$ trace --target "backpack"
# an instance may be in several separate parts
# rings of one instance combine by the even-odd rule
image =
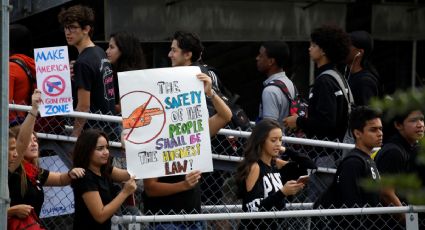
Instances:
[[[270,82],[265,86],[267,87],[272,85],[278,87],[286,97],[288,99],[289,105],[289,115],[296,115],[300,116],[307,117],[308,111],[308,104],[306,100],[301,97],[300,96],[296,87],[294,84],[295,96],[293,99],[285,83],[279,80],[274,80]],[[302,131],[298,129],[293,132],[288,130],[284,131],[288,134],[294,133],[296,137],[300,137],[304,135]]]
[[[348,111],[348,117],[350,116],[351,112],[355,107],[354,99],[350,88],[347,82],[337,71],[331,69],[323,72],[318,76],[320,76],[326,74],[332,76],[332,77],[337,83],[342,92],[345,99],[347,103]],[[355,142],[354,138],[351,131],[350,131],[348,126],[347,125],[347,129],[343,138],[343,143],[354,144]],[[343,156],[347,154],[349,150],[343,150]]]
[[[340,175],[341,169],[341,165],[343,165],[343,163],[349,159],[353,158],[357,158],[361,160],[364,164],[364,175],[368,175],[370,171],[369,167],[370,163],[366,159],[362,157],[357,154],[350,152],[341,160],[338,164],[337,170],[334,176],[333,180],[331,184],[319,197],[314,203],[313,206],[314,209],[320,208],[324,208],[327,209],[332,207],[335,208],[340,207],[342,202],[339,198],[340,195],[336,189],[338,175]]]
[[[207,74],[211,78],[212,82],[212,88],[221,99],[227,104],[230,109],[232,113],[231,124],[232,128],[238,128],[242,130],[246,130],[251,127],[249,119],[245,112],[236,102],[239,98],[239,95],[233,94],[226,88],[221,84],[219,79],[216,74],[217,70],[216,69],[205,64],[201,64],[203,65],[199,65],[201,72]],[[215,110],[211,103],[207,98],[207,106],[210,114],[214,114]]]

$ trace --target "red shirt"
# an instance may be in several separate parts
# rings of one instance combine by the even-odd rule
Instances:
[[[29,78],[23,68],[19,65],[13,62],[9,62],[9,104],[17,104],[30,105],[31,103],[29,95],[32,95]],[[10,58],[16,58],[21,60],[25,63],[32,73],[33,77],[36,76],[34,59],[25,55],[21,54],[15,54],[10,56]],[[21,117],[25,117],[26,113],[25,112],[9,111],[9,122],[15,119],[18,114]]]

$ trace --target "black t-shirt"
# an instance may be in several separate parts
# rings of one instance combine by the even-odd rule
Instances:
[[[349,78],[348,79],[348,83],[350,87],[356,106],[367,105],[369,104],[369,100],[373,97],[374,97],[378,96],[379,92],[378,85],[378,79],[367,70],[363,70],[356,73],[351,74]]]
[[[243,182],[242,204],[243,211],[247,212],[270,211],[274,209],[281,210],[285,207],[285,196],[280,190],[283,185],[281,178],[281,174],[275,165],[269,166],[264,163],[260,160],[257,161],[260,171],[257,181],[251,191],[246,191],[246,186]],[[243,219],[238,229],[276,229],[278,224],[277,224],[276,220],[270,219],[263,219],[265,220],[257,219],[253,220],[249,219],[247,220]]]
[[[111,230],[111,222],[110,218],[102,224],[98,223],[93,217],[87,207],[83,199],[82,195],[87,192],[94,191],[98,191],[102,201],[103,205],[106,205],[112,201],[116,195],[113,188],[113,184],[111,180],[103,176],[99,176],[94,173],[90,170],[86,169],[84,177],[72,181],[72,186],[74,194],[75,203],[75,207],[74,224],[73,229],[77,230],[86,229],[94,229],[98,230],[103,229]]]
[[[374,161],[370,157],[370,156],[359,149],[355,148],[345,157],[338,167],[335,177],[336,183],[336,195],[339,196],[335,199],[338,203],[334,204],[337,206],[345,205],[347,207],[353,207],[358,206],[362,207],[366,205],[374,207],[379,206],[379,194],[376,192],[370,192],[365,190],[361,185],[361,181],[364,179],[370,179],[374,183],[378,183],[380,179],[380,175]],[[360,157],[354,157],[350,155],[356,155]]]
[[[115,93],[112,67],[104,51],[104,50],[97,46],[85,48],[80,54],[74,65],[74,90],[73,94],[74,108],[78,102],[78,88],[82,88],[90,92],[90,113],[96,113],[107,114],[111,115],[115,114]]]
[[[284,195],[279,189],[283,186],[280,173],[275,166],[269,166],[263,163],[264,162],[260,160],[256,162],[259,164],[260,171],[259,176],[254,186],[250,192],[246,191],[246,185],[243,190],[244,192],[242,195],[243,199],[242,206],[243,211],[248,212],[265,211],[269,211],[274,208],[279,210],[283,208],[285,204]]]
[[[200,198],[201,194],[199,182],[194,188],[167,196],[153,197],[149,197],[144,191],[144,203],[145,213],[150,215],[155,214],[164,214],[164,215],[176,213],[201,213],[201,202]],[[177,183],[185,180],[185,175],[174,176],[162,177],[158,178],[158,182],[165,183]]]
[[[18,167],[14,172],[9,172],[8,179],[9,191],[11,202],[10,206],[21,204],[25,204],[33,206],[35,211],[38,217],[40,214],[42,205],[44,201],[44,191],[42,186],[45,184],[49,175],[49,171],[44,169],[39,168],[38,180],[37,184],[33,185],[31,181],[27,177],[27,190],[24,196],[22,198],[21,191],[21,180],[22,168]]]

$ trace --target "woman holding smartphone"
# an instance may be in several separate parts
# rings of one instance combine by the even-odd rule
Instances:
[[[280,126],[276,121],[268,119],[264,119],[256,125],[252,133],[247,142],[244,152],[244,158],[237,170],[236,175],[236,179],[239,197],[242,198],[242,207],[243,211],[248,212],[282,210],[285,205],[285,197],[297,194],[304,187],[304,183],[298,182],[294,180],[290,180],[283,184],[281,178],[281,171],[288,162],[278,158],[282,148],[282,130]],[[241,222],[240,229],[277,229],[277,223],[274,219],[258,220],[252,220],[248,219]]]

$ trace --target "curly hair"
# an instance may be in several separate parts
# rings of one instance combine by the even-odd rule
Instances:
[[[59,23],[63,26],[65,26],[73,23],[76,22],[82,27],[84,27],[88,25],[91,27],[89,34],[90,38],[92,36],[94,32],[95,14],[93,9],[89,7],[80,5],[76,5],[66,9],[62,9],[58,16]]]
[[[176,40],[179,48],[183,50],[183,52],[192,52],[191,62],[192,61],[193,62],[199,61],[201,58],[202,53],[204,49],[199,37],[197,34],[183,31],[176,31],[173,37],[173,40]]]
[[[321,27],[314,29],[310,36],[312,41],[322,49],[326,55],[330,62],[335,63],[333,64],[338,64],[344,61],[349,53],[350,40],[349,35],[340,28],[336,26],[325,25]]]
[[[139,41],[136,36],[132,34],[127,32],[121,31],[122,32],[117,32],[110,35],[110,39],[114,39],[116,45],[121,53],[120,57],[118,58],[117,63],[113,65],[115,72],[119,72],[133,70],[146,69],[146,63],[143,51]]]
[[[246,143],[244,147],[244,158],[239,165],[236,172],[235,179],[236,183],[238,186],[238,191],[237,193],[240,198],[245,184],[245,181],[250,171],[251,165],[258,161],[261,157],[262,152],[263,150],[263,146],[265,142],[269,135],[270,131],[277,128],[281,129],[280,125],[277,121],[269,119],[264,119],[257,123]]]

